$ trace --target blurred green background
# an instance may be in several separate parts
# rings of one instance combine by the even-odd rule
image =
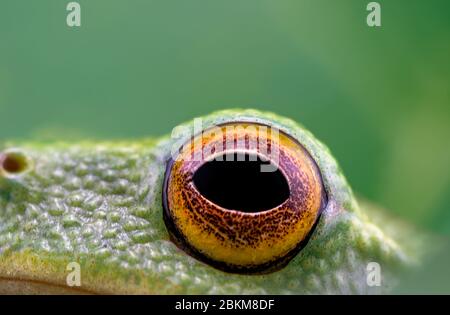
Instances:
[[[355,191],[436,234],[450,235],[450,143],[450,1],[382,1],[382,28],[369,28],[366,24],[366,1],[325,1],[321,0],[299,1],[250,0],[208,1],[80,0],[82,27],[70,29],[66,24],[66,1],[47,1],[3,0],[0,6],[0,139],[39,137],[73,137],[80,136],[101,138],[136,137],[165,134],[182,121],[227,107],[252,107],[276,112],[301,122],[331,148]]]

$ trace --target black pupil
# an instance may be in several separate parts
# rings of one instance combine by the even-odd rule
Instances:
[[[205,163],[195,172],[193,180],[198,191],[206,198],[217,205],[229,210],[236,210],[244,212],[258,212],[271,209],[281,204],[288,199],[290,191],[286,178],[279,169],[272,172],[261,172],[261,165],[268,165],[269,161],[262,161],[257,155],[243,154],[239,154],[235,153],[231,161],[222,156],[222,161],[216,159]]]

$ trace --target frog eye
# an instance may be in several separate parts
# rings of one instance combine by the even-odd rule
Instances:
[[[309,153],[297,140],[280,130],[258,123],[246,123],[236,122],[221,125],[204,130],[187,141],[167,163],[163,191],[164,220],[174,242],[193,256],[222,270],[241,273],[266,272],[282,267],[303,248],[310,236],[326,203],[326,196],[318,167]]]

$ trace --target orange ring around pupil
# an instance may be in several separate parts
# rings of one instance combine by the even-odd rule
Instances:
[[[222,125],[205,130],[181,148],[176,159],[170,161],[166,175],[164,194],[165,219],[173,238],[195,256],[222,269],[233,271],[246,271],[269,269],[278,262],[287,262],[307,240],[324,206],[326,198],[319,169],[305,148],[294,139],[285,133],[261,124],[236,122]],[[212,159],[233,153],[254,154],[266,159],[284,175],[289,187],[289,196],[284,202],[268,210],[256,212],[246,212],[223,208],[202,195],[193,183],[194,173],[203,165]]]

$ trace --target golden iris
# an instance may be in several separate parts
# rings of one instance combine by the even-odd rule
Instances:
[[[207,129],[194,137],[180,149],[177,157],[169,160],[165,176],[163,195],[164,217],[170,233],[174,241],[193,256],[221,269],[236,272],[260,272],[279,267],[287,263],[306,243],[326,202],[326,196],[318,167],[306,149],[292,137],[283,132],[262,124],[234,122]]]

